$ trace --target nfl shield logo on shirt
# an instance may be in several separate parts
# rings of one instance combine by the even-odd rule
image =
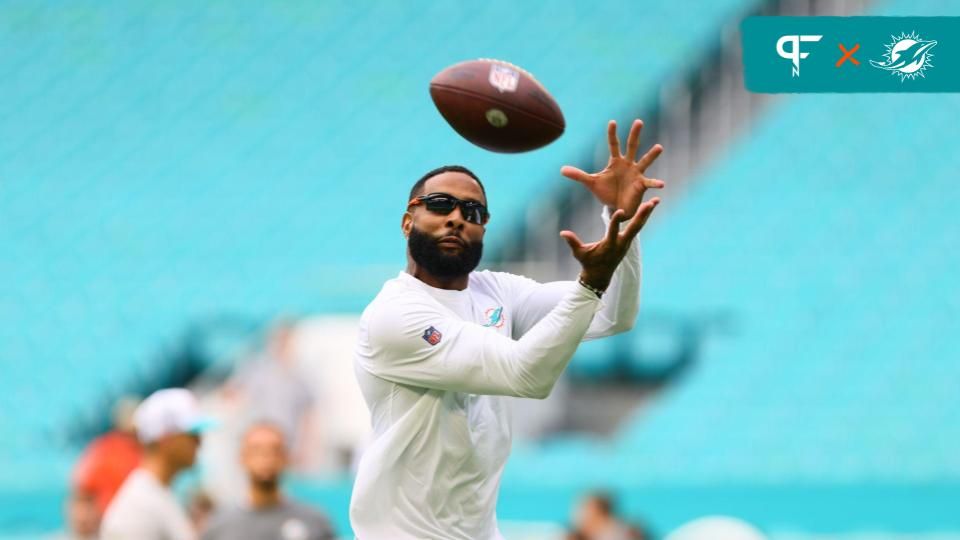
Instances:
[[[436,345],[441,341],[442,335],[435,327],[431,326],[427,329],[426,329],[422,337],[426,341],[432,346]]]

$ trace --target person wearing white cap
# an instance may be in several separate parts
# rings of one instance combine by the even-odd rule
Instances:
[[[134,413],[134,423],[138,438],[144,447],[143,460],[139,467],[129,475],[106,511],[101,529],[101,539],[106,540],[195,540],[198,536],[185,512],[169,487],[177,474],[193,465],[200,442],[200,434],[212,425],[212,421],[201,414],[196,399],[188,390],[176,388],[159,390],[143,401]]]

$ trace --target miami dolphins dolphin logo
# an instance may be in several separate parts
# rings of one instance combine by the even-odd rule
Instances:
[[[932,61],[933,55],[930,51],[937,43],[937,41],[921,39],[915,31],[908,34],[902,33],[899,37],[891,36],[893,42],[885,46],[887,50],[882,61],[870,60],[870,64],[877,68],[890,71],[892,75],[900,76],[901,82],[907,79],[914,79],[918,77],[925,77],[924,71],[933,66]]]
[[[496,328],[500,328],[504,325],[503,308],[501,305],[500,307],[487,309],[485,312],[485,317],[488,321],[483,326]]]

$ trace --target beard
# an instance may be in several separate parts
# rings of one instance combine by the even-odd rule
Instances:
[[[435,276],[441,278],[452,278],[468,274],[477,267],[482,256],[483,242],[469,242],[461,237],[464,243],[463,248],[457,253],[449,253],[442,250],[438,244],[438,239],[413,227],[409,235],[408,246],[411,256],[416,263]]]
[[[260,491],[274,491],[278,489],[280,481],[279,475],[269,476],[259,476],[253,475],[250,479],[251,483]]]

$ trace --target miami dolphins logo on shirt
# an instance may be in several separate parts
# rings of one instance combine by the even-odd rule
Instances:
[[[483,326],[487,327],[500,328],[504,325],[503,308],[502,306],[499,307],[487,309],[484,314],[486,321]]]

